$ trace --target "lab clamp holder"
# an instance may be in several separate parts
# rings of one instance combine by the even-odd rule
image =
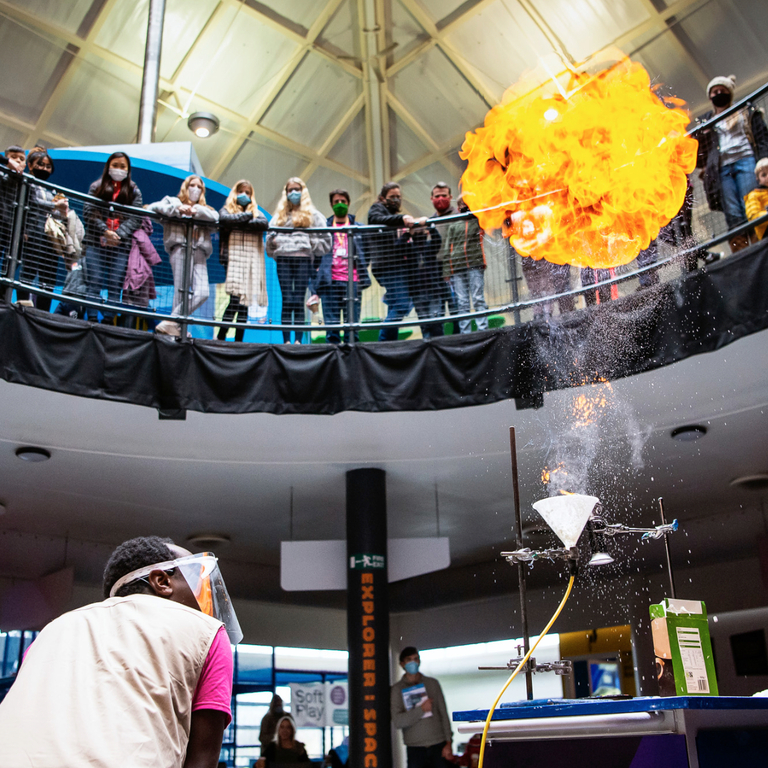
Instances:
[[[557,675],[562,676],[573,673],[573,665],[571,660],[560,660],[548,662],[537,662],[535,658],[531,656],[523,669],[526,673],[529,671],[533,673],[553,672]],[[524,647],[522,643],[517,646],[518,657],[511,659],[506,666],[481,666],[477,668],[480,670],[500,670],[513,672],[519,667],[524,656]]]
[[[586,526],[588,530],[591,555],[589,567],[612,563],[613,559],[601,546],[603,538],[627,534],[641,534],[641,540],[664,538],[671,598],[676,596],[668,539],[668,535],[678,529],[677,519],[667,524],[662,499],[658,499],[661,516],[661,525],[647,528],[627,526],[619,523],[608,523],[602,515],[603,510],[598,498],[579,494],[569,494],[542,499],[532,505],[563,543],[564,547],[535,550],[523,546],[522,519],[520,511],[515,427],[510,427],[510,445],[515,516],[516,551],[500,553],[510,564],[517,566],[523,639],[523,645],[518,647],[518,653],[527,653],[530,647],[527,613],[526,565],[530,567],[539,560],[562,560],[568,563],[570,575],[575,576],[578,569],[579,552],[577,542]],[[529,701],[533,698],[532,673],[537,672],[553,671],[559,675],[570,674],[573,665],[568,660],[540,663],[530,658],[525,667],[527,694]],[[479,667],[479,669],[504,669],[514,671],[522,661],[522,655],[508,663],[506,667]]]

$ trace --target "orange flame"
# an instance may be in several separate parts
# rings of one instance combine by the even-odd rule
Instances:
[[[485,230],[501,228],[519,254],[556,263],[608,268],[631,262],[681,209],[686,191],[686,175],[695,168],[697,142],[684,134],[690,119],[678,99],[672,100],[674,108],[668,108],[653,92],[647,71],[617,51],[604,52],[590,62],[605,67],[595,74],[571,70],[542,82],[529,75],[507,91],[502,102],[488,113],[483,127],[467,134],[459,156],[469,162],[461,180],[465,200]]]

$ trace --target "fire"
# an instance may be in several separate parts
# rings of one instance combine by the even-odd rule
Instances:
[[[686,189],[686,175],[695,168],[697,142],[684,133],[690,120],[679,99],[669,109],[655,94],[645,68],[616,52],[605,52],[592,62],[605,67],[595,74],[571,69],[542,82],[529,75],[507,91],[501,103],[488,113],[483,127],[467,134],[459,156],[469,162],[461,180],[465,200],[486,230],[501,228],[519,254],[560,264],[609,268],[631,262],[681,209]]]

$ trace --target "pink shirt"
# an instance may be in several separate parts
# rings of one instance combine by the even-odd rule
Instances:
[[[331,270],[331,278],[333,282],[339,281],[345,283],[348,279],[348,235],[340,233],[334,233],[333,238],[333,254]],[[357,269],[353,269],[353,281],[358,281]],[[344,226],[344,224],[340,224],[334,220],[334,226]]]
[[[233,683],[233,657],[229,639],[223,625],[217,633],[205,660],[193,699],[192,706],[192,711],[207,709],[225,712],[229,717],[227,724],[231,721],[231,702]]]

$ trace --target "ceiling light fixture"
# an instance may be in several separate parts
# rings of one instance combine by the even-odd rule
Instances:
[[[19,447],[15,453],[17,457],[25,461],[36,463],[45,461],[51,458],[51,455],[49,451],[43,448],[37,447]]]
[[[686,442],[693,442],[705,436],[707,432],[707,428],[702,425],[685,425],[676,428],[671,431],[670,436],[676,440]]]
[[[758,473],[756,474],[741,476],[734,479],[730,482],[730,486],[735,486],[745,490],[756,491],[762,491],[768,489],[768,473]]]
[[[195,112],[188,117],[188,127],[198,138],[207,138],[217,132],[220,126],[220,122],[217,116],[209,112]]]
[[[186,542],[199,549],[206,550],[212,550],[217,547],[221,548],[223,546],[228,545],[231,541],[230,537],[225,534],[217,533],[199,533],[187,537]]]

